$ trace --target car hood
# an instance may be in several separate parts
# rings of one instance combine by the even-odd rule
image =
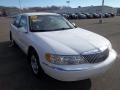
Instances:
[[[104,49],[108,47],[109,41],[103,37],[95,33],[79,28],[75,28],[75,29],[64,30],[58,31],[42,32],[36,32],[34,33],[35,35],[36,36],[42,40],[51,47],[49,47],[50,48],[52,48],[55,52],[57,54],[73,54],[71,55],[76,54],[80,54],[80,53],[92,50],[98,49],[101,50],[99,49]],[[48,47],[46,47],[44,48],[48,48]]]

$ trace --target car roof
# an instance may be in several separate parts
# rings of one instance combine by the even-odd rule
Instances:
[[[23,15],[28,16],[39,15],[60,15],[56,13],[54,13],[42,12],[34,12],[30,13],[23,13],[19,15]]]

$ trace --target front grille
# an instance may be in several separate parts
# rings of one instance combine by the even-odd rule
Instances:
[[[102,52],[93,54],[86,55],[82,55],[85,61],[89,63],[98,63],[103,61],[107,58],[109,54],[109,50],[107,49]]]

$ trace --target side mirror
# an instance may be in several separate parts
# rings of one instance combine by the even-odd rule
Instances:
[[[75,23],[72,23],[74,27],[77,27]]]
[[[22,33],[27,33],[27,30],[23,27],[19,27],[19,31],[24,32]]]

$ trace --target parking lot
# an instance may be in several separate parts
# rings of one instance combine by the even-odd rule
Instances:
[[[74,20],[70,21],[73,22],[75,22],[77,26],[95,32],[104,36],[110,40],[112,44],[114,49],[117,51],[118,55],[118,57],[115,63],[109,71],[108,71],[104,74],[93,78],[81,81],[73,82],[63,82],[57,81],[53,79],[46,76],[42,76],[41,79],[36,79],[32,74],[28,64],[27,65],[26,55],[17,47],[9,47],[9,33],[10,25],[9,27],[10,19],[8,18],[0,17],[0,90],[57,90],[55,89],[60,90],[84,90],[120,90],[120,55],[119,57],[120,51],[120,17],[108,18],[104,19],[104,20],[103,24],[99,24],[97,19],[76,20]]]

